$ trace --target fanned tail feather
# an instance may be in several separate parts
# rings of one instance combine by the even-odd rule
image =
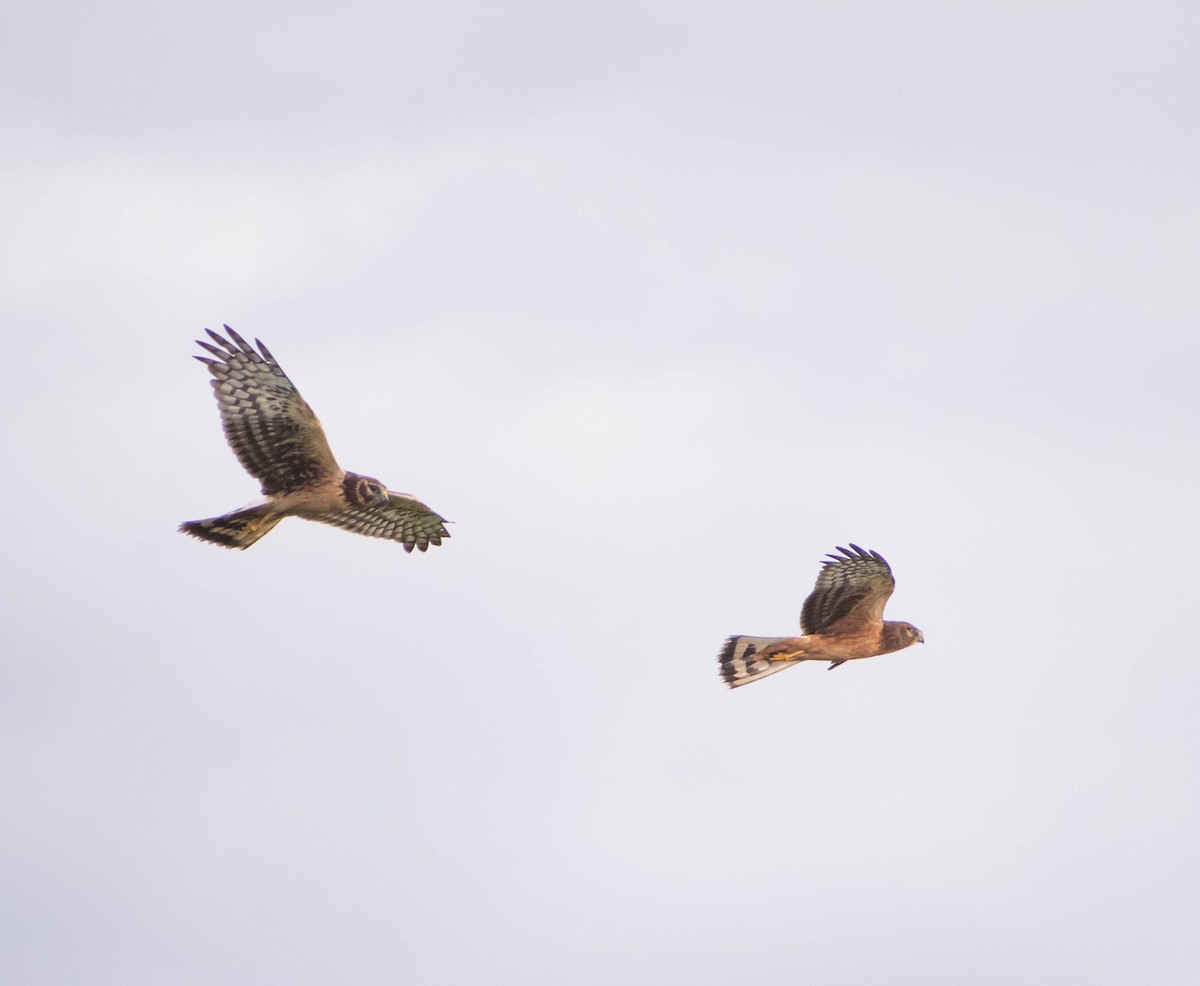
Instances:
[[[181,523],[179,531],[197,538],[229,548],[244,550],[259,540],[277,525],[283,518],[272,511],[269,504],[259,504],[216,517],[203,520]]]
[[[781,637],[732,636],[728,638],[718,658],[722,678],[730,688],[735,688],[793,666],[796,661],[772,661],[759,659],[755,656],[771,645],[787,642],[795,638]]]

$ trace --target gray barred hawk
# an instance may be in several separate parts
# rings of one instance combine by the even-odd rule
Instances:
[[[336,462],[317,417],[265,346],[256,339],[257,352],[226,324],[228,339],[206,328],[215,345],[196,340],[214,358],[195,356],[210,369],[226,438],[243,467],[260,482],[265,501],[217,517],[180,524],[179,531],[228,548],[247,549],[289,515],[329,524],[360,534],[399,541],[409,553],[415,547],[423,552],[450,536],[442,518],[413,496],[388,490],[379,480],[343,470]]]
[[[718,658],[722,677],[730,688],[736,688],[807,660],[831,661],[829,671],[845,662],[890,653],[925,640],[921,631],[910,623],[882,620],[884,608],[896,585],[889,565],[880,554],[850,544],[849,548],[837,547],[838,555],[828,554],[814,587],[801,609],[801,637],[767,637],[735,636],[728,638]]]

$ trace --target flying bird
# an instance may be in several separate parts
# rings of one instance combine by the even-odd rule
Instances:
[[[415,547],[423,552],[449,536],[442,517],[411,495],[389,491],[379,480],[344,470],[337,464],[317,417],[266,347],[256,338],[257,352],[226,324],[228,339],[206,328],[215,345],[196,340],[212,356],[194,356],[209,367],[227,441],[244,468],[259,481],[265,500],[220,516],[181,524],[179,531],[228,548],[247,549],[289,515],[329,524],[363,535],[400,541],[408,553]]]
[[[921,630],[906,622],[882,620],[883,610],[896,585],[889,564],[878,552],[865,550],[851,543],[849,548],[836,547],[840,555],[827,554],[814,587],[801,609],[801,637],[776,637],[730,636],[718,658],[722,678],[733,689],[807,660],[831,661],[829,671],[845,662],[890,653],[925,640]]]

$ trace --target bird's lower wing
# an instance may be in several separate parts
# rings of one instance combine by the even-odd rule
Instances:
[[[443,518],[421,502],[407,495],[389,492],[389,503],[385,506],[355,508],[308,518],[366,536],[394,540],[403,544],[406,551],[411,552],[414,547],[423,552],[432,544],[436,546],[450,536]]]

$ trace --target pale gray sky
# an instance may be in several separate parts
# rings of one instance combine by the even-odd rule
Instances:
[[[0,16],[0,314],[6,331],[0,505],[8,522],[0,582],[0,981],[17,984],[687,984],[1191,984],[1200,976],[1196,638],[1200,291],[1200,13],[1186,3],[526,3],[22,5]],[[223,322],[267,343],[320,415],[341,462],[419,496],[455,522],[452,540],[425,555],[293,520],[244,554],[184,539],[174,525],[248,503],[258,492],[226,447],[193,338]],[[888,614],[923,628],[926,646],[827,672],[807,665],[732,693],[720,686],[714,658],[725,635],[790,633],[823,553],[851,540],[885,554],[899,578]]]

